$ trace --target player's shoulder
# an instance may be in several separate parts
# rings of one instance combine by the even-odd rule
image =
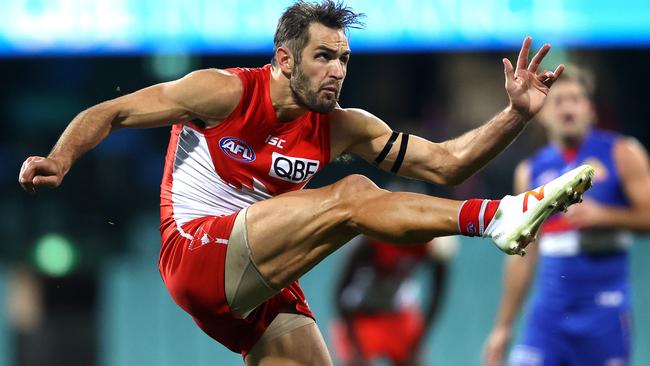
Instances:
[[[366,129],[374,129],[378,128],[383,129],[387,129],[387,124],[371,113],[365,110],[358,108],[342,108],[338,106],[328,114],[332,123],[353,128]]]
[[[517,194],[529,189],[530,183],[532,179],[532,170],[531,163],[529,159],[525,159],[518,163],[515,169],[513,176],[513,190],[515,194]]]
[[[366,136],[373,137],[384,132],[389,129],[388,125],[371,113],[359,108],[342,108],[338,106],[328,114],[333,128],[337,130],[344,130],[346,133],[357,136]]]
[[[618,139],[616,139],[614,146],[614,155],[616,160],[621,163],[625,163],[631,159],[636,159],[647,160],[647,152],[645,148],[636,138],[629,136],[623,135],[619,135]]]
[[[332,121],[342,123],[347,123],[357,121],[362,121],[373,118],[375,117],[372,114],[362,109],[358,108],[343,108],[337,105],[332,111],[328,113]]]
[[[209,87],[228,87],[236,89],[241,89],[241,81],[236,72],[228,70],[213,68],[206,69],[202,69],[194,70],[181,79],[190,84]]]
[[[516,165],[515,169],[518,170],[529,170],[531,166],[531,162],[530,158],[528,158],[523,160],[522,160]]]
[[[528,179],[530,176],[532,168],[532,164],[530,159],[524,159],[517,164],[514,172],[515,176]]]
[[[224,70],[212,68],[210,69],[201,69],[190,72],[182,78],[169,84],[169,89],[178,100],[196,115],[201,117],[204,122],[211,126],[232,113],[240,102],[243,92],[243,87],[242,83],[235,73],[228,70]]]

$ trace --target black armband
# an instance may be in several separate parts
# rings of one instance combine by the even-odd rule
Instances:
[[[386,157],[390,151],[399,134],[398,132],[393,132],[380,153],[374,161],[374,165],[379,165]]]
[[[396,159],[391,170],[392,174],[397,174],[402,164],[407,148],[408,144],[409,134],[407,133],[402,133],[402,135],[400,143],[400,148]]]

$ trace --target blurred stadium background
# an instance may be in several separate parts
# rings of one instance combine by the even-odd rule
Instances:
[[[31,196],[19,190],[17,176],[22,160],[30,154],[46,154],[70,119],[82,109],[157,82],[171,80],[197,68],[265,65],[270,59],[276,19],[291,1],[263,0],[226,1],[130,0],[5,0],[0,3],[0,69],[3,75],[0,93],[4,127],[0,139],[0,182],[3,191],[0,208],[0,365],[241,365],[241,358],[206,337],[168,296],[157,272],[158,234],[158,193],[169,130],[123,131],[114,135],[77,163],[60,189]],[[348,0],[350,7],[367,14],[367,29],[351,32],[352,59],[340,104],[364,108],[383,118],[394,128],[437,140],[453,137],[487,119],[505,105],[500,57],[513,57],[525,35],[532,35],[538,47],[543,40],[554,46],[547,64],[570,61],[593,69],[599,82],[596,97],[600,126],[635,136],[648,148],[650,144],[648,97],[650,54],[650,3],[646,0],[597,1],[591,0],[382,0]],[[436,327],[428,339],[427,365],[479,365],[482,342],[491,327],[499,297],[503,255],[487,241],[464,239],[453,264],[450,293]],[[514,164],[545,142],[541,129],[534,121],[518,141],[495,161],[463,185],[451,188],[429,186],[429,193],[450,197],[499,196],[510,192]],[[641,236],[632,251],[632,276],[634,292],[634,365],[650,365],[650,240]],[[302,284],[327,340],[334,309],[333,290],[345,248],[304,277]],[[382,186],[389,177],[358,160],[333,164],[309,184],[313,187],[327,184],[355,171],[366,174]]]

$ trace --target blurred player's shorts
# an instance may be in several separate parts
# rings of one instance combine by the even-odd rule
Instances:
[[[424,320],[418,309],[408,308],[397,312],[389,312],[373,314],[357,314],[352,317],[352,325],[359,342],[364,359],[371,360],[385,357],[396,363],[403,363],[411,357],[412,350],[422,335],[424,327]],[[335,357],[345,364],[349,363],[353,355],[350,340],[344,323],[341,319],[331,322],[331,342],[333,346]]]

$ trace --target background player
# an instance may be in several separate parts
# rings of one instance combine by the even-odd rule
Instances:
[[[330,186],[312,190],[300,190],[314,173],[340,154],[351,152],[394,172],[434,183],[455,184],[470,176],[508,145],[542,106],[549,89],[564,69],[536,73],[550,46],[544,45],[528,64],[530,37],[524,42],[515,67],[507,60],[503,60],[510,105],[484,125],[454,140],[436,143],[403,134],[394,133],[384,122],[362,110],[338,108],[337,102],[350,55],[345,29],[358,23],[356,14],[342,5],[327,0],[319,4],[299,2],[283,13],[276,32],[273,64],[257,69],[199,70],[177,81],[159,84],[87,109],[72,120],[48,157],[28,157],[24,163],[18,179],[25,190],[33,192],[41,186],[57,187],[77,159],[116,129],[173,126],[161,191],[161,232],[163,241],[158,269],[172,297],[206,333],[234,351],[243,353],[248,364],[328,364],[332,363],[296,279],[360,232],[394,243],[426,242],[435,236],[459,234],[491,236],[501,249],[511,254],[520,253],[533,238],[540,223],[553,211],[575,202],[590,183],[590,169],[584,166],[546,185],[547,196],[529,202],[521,196],[509,196],[500,201],[474,200],[459,202],[422,195],[384,192],[362,176],[350,176]]]
[[[390,360],[393,365],[421,365],[424,351],[422,343],[438,314],[445,297],[448,272],[448,262],[453,254],[458,243],[454,237],[443,237],[426,244],[407,246],[397,246],[364,237],[352,251],[342,272],[336,294],[337,306],[340,318],[333,326],[333,341],[336,356],[346,365],[367,365],[384,357]],[[425,287],[426,294],[423,295],[415,277],[417,270],[425,266],[430,276],[429,287]]]
[[[530,255],[524,258],[507,258],[505,267],[503,296],[496,323],[486,343],[485,360],[489,366],[501,365],[512,333],[512,326],[531,282],[538,256],[537,283],[523,333],[510,358],[510,365],[590,365],[628,365],[630,349],[630,287],[627,249],[632,239],[629,231],[650,231],[650,197],[647,193],[650,182],[650,170],[647,153],[635,139],[593,128],[596,118],[591,99],[593,84],[585,72],[572,67],[555,86],[539,116],[551,143],[518,166],[515,173],[515,190],[521,192],[551,179],[574,166],[587,162],[595,167],[594,187],[585,196],[584,202],[571,208],[567,214],[553,216],[544,224],[539,244],[531,247]]]

